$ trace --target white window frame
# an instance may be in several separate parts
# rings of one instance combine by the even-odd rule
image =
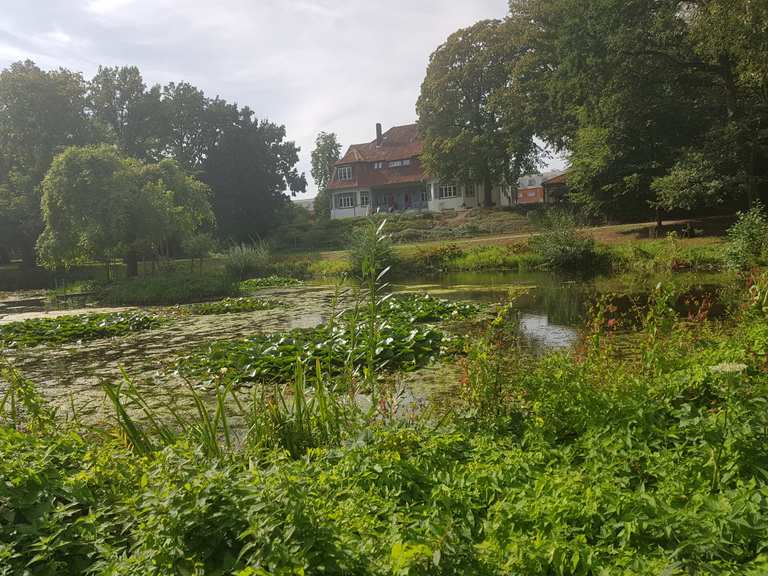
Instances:
[[[346,192],[344,193],[339,193],[335,195],[335,205],[337,209],[355,208],[355,194],[352,192]]]
[[[345,181],[352,180],[352,166],[340,166],[336,168],[336,179],[340,181]]]
[[[402,160],[402,166],[410,166],[411,162],[411,159],[406,159]]]
[[[384,166],[384,162],[380,161],[378,161],[373,163],[373,169],[376,170],[382,169]]]
[[[533,198],[537,196],[537,194],[536,190],[529,190],[527,193],[527,197],[529,198]]]
[[[390,168],[399,167],[403,165],[403,161],[401,160],[397,160],[393,161],[389,161],[388,166]]]
[[[370,200],[369,191],[365,190],[366,191],[360,191],[360,206],[363,207],[368,207],[370,203]]]
[[[443,199],[458,198],[458,191],[456,186],[452,184],[439,185],[438,196],[439,199]]]

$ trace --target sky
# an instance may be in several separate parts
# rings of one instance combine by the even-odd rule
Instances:
[[[299,170],[306,173],[309,184],[306,198],[316,193],[310,174],[310,155],[318,131],[336,132],[344,149],[351,144],[374,140],[376,121],[386,128],[416,121],[415,106],[430,54],[454,31],[483,19],[505,17],[508,0],[0,0],[0,69],[21,59],[31,59],[44,68],[66,67],[92,77],[99,65],[138,65],[147,84],[187,81],[203,90],[210,97],[217,96],[253,109],[258,116],[286,126],[287,136],[301,147]]]

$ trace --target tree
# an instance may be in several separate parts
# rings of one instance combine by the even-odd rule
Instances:
[[[35,264],[35,242],[42,228],[40,208],[40,185],[54,155],[65,147],[90,142],[96,137],[86,112],[86,85],[81,75],[62,69],[47,72],[40,69],[32,61],[16,62],[0,73],[0,187],[4,188],[0,196],[0,217],[10,228],[6,232],[11,248],[22,256],[24,264],[29,268]]]
[[[767,44],[764,32],[768,13],[765,4],[744,0],[656,0],[581,2],[577,0],[511,0],[507,27],[511,40],[524,55],[511,68],[511,86],[520,87],[513,102],[535,121],[537,133],[556,148],[570,152],[569,183],[573,198],[595,212],[624,217],[637,217],[653,208],[674,209],[726,203],[740,196],[754,197],[766,174],[766,135],[766,78]]]
[[[147,90],[139,69],[135,67],[99,67],[98,72],[90,82],[88,94],[89,106],[96,120],[107,126],[120,149],[130,156],[143,160],[159,160],[168,133],[167,118],[164,113],[159,85]]]
[[[117,148],[107,145],[86,147],[71,147],[55,158],[42,185],[43,193],[42,203],[45,228],[38,241],[38,250],[48,266],[67,265],[95,259],[107,261],[120,256],[126,261],[128,276],[137,276],[139,258],[157,255],[173,240],[181,242],[212,226],[214,221],[208,198],[209,190],[204,184],[185,174],[175,161],[166,159],[157,164],[147,164],[122,156]]]
[[[330,198],[327,187],[332,178],[335,162],[340,159],[341,146],[335,133],[319,132],[315,142],[315,147],[311,154],[311,175],[317,187],[318,192],[314,202],[314,212],[320,218],[326,219],[330,218]]]
[[[512,122],[500,123],[501,114],[511,114],[504,110],[500,96],[509,81],[508,64],[516,58],[513,46],[506,42],[502,30],[502,21],[487,20],[456,32],[432,54],[417,104],[418,124],[424,140],[423,163],[429,173],[442,179],[455,180],[466,182],[481,181],[484,185],[486,205],[491,205],[491,188],[502,180],[515,181],[520,172],[534,165],[537,151],[531,127],[521,120],[511,133]]]
[[[306,190],[306,178],[296,170],[299,149],[294,142],[285,140],[286,133],[285,128],[267,121],[254,118],[254,113],[246,107],[240,110],[236,121],[222,128],[217,145],[209,149],[204,160],[201,177],[213,190],[213,203],[221,239],[237,242],[249,242],[258,236],[267,234],[281,223],[283,215],[288,215],[286,190],[295,193]]]
[[[227,129],[237,125],[239,118],[238,107],[219,98],[210,99],[199,89],[186,82],[170,83],[163,88],[163,103],[168,124],[166,154],[176,159],[179,164],[189,170],[198,170],[202,169],[207,157],[218,143]]]

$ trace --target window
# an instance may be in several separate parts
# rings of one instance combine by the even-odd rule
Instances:
[[[476,196],[479,186],[478,184],[468,184],[466,187],[465,192],[465,196],[469,197],[473,197]]]
[[[336,169],[336,180],[352,180],[352,166],[343,166]]]
[[[376,170],[382,169],[384,165],[385,164],[381,161],[378,161],[373,163],[373,168]]]
[[[529,178],[527,182],[527,185],[530,186],[534,186],[535,182],[535,179],[531,178]]]
[[[336,201],[336,207],[341,209],[346,208],[350,208],[354,207],[354,193],[351,192],[347,193],[343,193],[335,195]]]
[[[360,191],[360,206],[364,206],[365,207],[369,206],[369,192],[367,191]]]
[[[536,197],[536,192],[535,190],[531,190],[527,192],[527,196],[530,198]]]
[[[399,167],[403,165],[403,161],[399,160],[395,160],[397,161],[390,161],[387,165],[391,168],[395,167]]]
[[[402,160],[402,165],[405,166],[410,166],[411,162],[411,160],[409,159],[406,159]]]
[[[439,192],[438,197],[441,199],[449,198],[453,198],[457,197],[457,193],[455,185],[441,185],[439,188]]]

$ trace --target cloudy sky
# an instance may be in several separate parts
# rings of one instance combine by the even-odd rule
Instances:
[[[30,58],[44,68],[63,66],[92,76],[99,65],[138,65],[148,84],[185,80],[203,89],[209,95],[250,106],[259,116],[286,125],[289,137],[302,147],[300,169],[309,175],[309,157],[316,134],[321,130],[337,132],[343,146],[372,140],[377,120],[386,127],[415,121],[415,104],[430,54],[453,31],[482,19],[504,17],[508,1],[502,0],[0,0],[0,68],[17,60]],[[314,195],[314,186],[310,178],[310,195]]]

